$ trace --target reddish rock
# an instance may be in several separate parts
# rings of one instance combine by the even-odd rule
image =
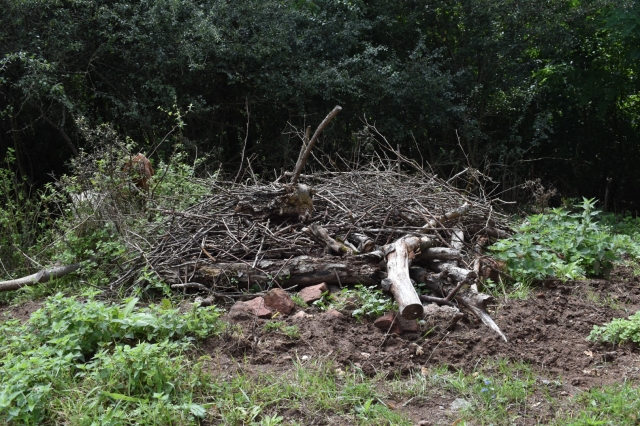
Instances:
[[[229,318],[235,320],[242,320],[251,319],[256,316],[260,318],[271,318],[273,315],[273,311],[266,307],[264,299],[261,296],[248,301],[239,301],[232,306],[229,312]]]
[[[374,323],[374,326],[378,328],[382,331],[386,333],[402,334],[402,329],[400,325],[400,321],[396,317],[395,313],[390,312],[377,319]]]
[[[335,319],[341,319],[345,317],[343,314],[338,311],[334,309],[329,309],[325,314],[327,317]]]
[[[280,288],[275,288],[266,293],[264,297],[264,302],[267,307],[273,310],[280,312],[281,314],[288,315],[295,308],[295,304],[288,294]]]
[[[298,292],[298,295],[308,304],[321,299],[323,293],[329,291],[329,289],[325,282],[314,286],[307,287]]]

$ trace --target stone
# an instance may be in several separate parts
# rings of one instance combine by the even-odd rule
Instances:
[[[273,311],[269,309],[265,306],[265,301],[261,296],[248,301],[240,301],[235,303],[231,308],[228,315],[230,319],[237,320],[243,320],[252,319],[256,316],[259,318],[271,318],[273,315]]]
[[[386,333],[402,334],[402,329],[400,325],[400,321],[397,320],[396,313],[390,312],[377,319],[374,323],[374,326],[378,328],[382,331]]]
[[[314,286],[307,287],[298,292],[298,295],[303,299],[305,303],[310,304],[316,301],[321,299],[323,293],[329,291],[329,289],[325,282]]]
[[[287,315],[291,313],[295,306],[295,304],[288,294],[280,288],[274,288],[267,292],[264,298],[264,302],[267,307],[282,314]]]
[[[462,398],[456,398],[455,400],[450,403],[449,408],[451,411],[458,411],[462,409],[470,408],[472,404],[468,401]]]
[[[342,319],[346,317],[341,313],[338,311],[334,309],[330,309],[324,314],[328,317],[334,319]]]
[[[303,311],[300,311],[291,317],[291,319],[295,320],[307,318],[307,314]]]

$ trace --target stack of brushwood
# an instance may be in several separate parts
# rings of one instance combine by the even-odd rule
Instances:
[[[217,181],[212,183],[211,195],[184,211],[157,209],[168,221],[165,234],[145,247],[131,241],[131,248],[140,252],[136,260],[126,265],[120,277],[110,285],[111,290],[117,290],[134,279],[142,269],[153,271],[174,289],[207,294],[204,303],[254,297],[274,286],[291,290],[322,283],[340,286],[359,284],[381,287],[392,294],[397,302],[400,316],[406,319],[422,318],[425,304],[447,305],[468,310],[506,339],[487,313],[486,306],[489,296],[478,292],[478,275],[492,264],[483,253],[484,247],[494,239],[508,237],[507,218],[495,210],[490,199],[460,190],[395,152],[392,157],[373,157],[367,164],[341,171],[327,170],[306,175],[301,173],[320,132],[339,111],[338,106],[322,123],[311,139],[307,131],[295,171],[284,174],[274,182],[245,184]],[[430,295],[418,295],[416,287],[430,289]],[[469,176],[478,181],[478,173]]]
[[[292,290],[321,283],[343,286],[355,284],[378,285],[392,294],[399,306],[399,315],[406,319],[422,318],[425,303],[465,307],[507,340],[485,310],[489,296],[478,292],[478,275],[482,269],[491,268],[491,261],[484,262],[483,248],[493,239],[506,237],[508,233],[506,217],[495,211],[490,201],[461,191],[396,153],[394,161],[382,158],[349,171],[326,171],[302,176],[301,171],[318,132],[313,139],[305,141],[294,173],[286,173],[274,182],[248,185],[229,182],[212,183],[212,195],[185,211],[162,210],[170,219],[170,227],[150,252],[141,253],[140,263],[131,267],[113,286],[126,282],[142,267],[152,269],[175,289],[209,293],[205,303],[220,299],[251,297],[274,286]],[[416,283],[431,290],[431,295],[418,295]]]

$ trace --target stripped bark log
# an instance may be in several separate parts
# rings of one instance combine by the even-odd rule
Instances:
[[[388,246],[393,249],[388,251],[387,258],[387,277],[391,283],[389,291],[392,293],[399,306],[399,315],[406,319],[413,319],[420,318],[423,314],[423,306],[411,282],[409,274],[409,263],[420,246],[421,240],[419,237],[408,236],[399,239],[394,243]]]
[[[466,214],[470,210],[471,206],[470,204],[465,202],[464,204],[457,209],[435,218],[431,220],[422,227],[425,228],[432,228],[437,227],[439,223],[449,220],[455,219]]]
[[[47,282],[54,279],[63,277],[77,270],[81,267],[82,263],[76,263],[74,264],[46,269],[44,269],[37,273],[22,278],[0,282],[0,292],[16,290],[26,286],[32,286],[41,283]]]
[[[446,271],[447,273],[457,281],[469,281],[478,277],[474,271],[461,268],[449,263],[433,262],[428,266],[435,271],[440,272]]]
[[[413,263],[426,263],[435,260],[462,261],[462,257],[460,251],[456,249],[443,247],[436,247],[432,248],[429,248],[416,256]]]
[[[466,295],[459,295],[455,297],[457,301],[468,309],[486,325],[496,332],[507,343],[507,338],[490,316],[487,311],[486,304],[493,299],[492,296],[481,293],[475,293],[471,293]]]
[[[462,229],[458,228],[454,228],[452,231],[451,236],[451,248],[458,250],[460,250],[464,249],[465,244],[464,237],[464,232]]]

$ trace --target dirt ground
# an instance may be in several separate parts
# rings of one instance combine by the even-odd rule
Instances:
[[[199,348],[202,353],[212,356],[231,375],[241,361],[243,369],[249,368],[259,372],[285,373],[292,369],[293,360],[303,362],[316,359],[331,360],[338,365],[360,367],[366,375],[396,377],[419,373],[435,366],[446,365],[452,371],[461,370],[468,374],[488,359],[506,359],[531,364],[543,392],[533,396],[542,402],[535,412],[522,413],[517,424],[527,425],[542,424],[553,418],[557,407],[548,403],[549,396],[560,401],[593,387],[640,378],[640,349],[631,344],[617,346],[590,342],[585,339],[594,325],[600,325],[615,318],[626,317],[640,309],[640,281],[629,268],[618,267],[608,280],[600,279],[576,282],[551,282],[535,289],[527,300],[499,300],[491,307],[492,316],[508,338],[506,342],[473,317],[466,316],[452,329],[396,335],[386,333],[374,327],[372,321],[358,321],[345,311],[338,315],[311,307],[304,310],[308,315],[302,318],[282,318],[287,325],[297,325],[301,335],[299,339],[291,339],[281,333],[265,332],[265,320],[246,321],[236,324],[244,329],[239,337],[219,337],[207,339]],[[427,419],[432,425],[451,424],[456,418],[446,409],[456,396],[443,391],[434,393],[432,398],[415,403],[408,401],[386,401],[417,422]],[[27,302],[17,307],[0,306],[0,317],[8,316],[24,320],[40,307],[41,303]],[[320,419],[319,424],[328,424]]]
[[[381,373],[391,377],[419,372],[432,366],[447,365],[450,370],[462,370],[467,373],[488,359],[504,359],[527,362],[533,369],[542,390],[536,397],[542,402],[536,412],[524,413],[517,424],[542,424],[553,418],[556,407],[547,403],[548,396],[562,400],[593,387],[640,378],[640,349],[631,345],[614,346],[586,341],[593,325],[600,325],[614,318],[626,317],[640,309],[640,283],[629,268],[618,268],[608,280],[592,280],[577,282],[552,282],[534,290],[527,300],[501,300],[491,307],[493,318],[508,338],[506,342],[473,317],[466,316],[451,330],[437,330],[424,337],[424,332],[400,335],[389,335],[374,327],[372,321],[358,322],[345,310],[340,317],[314,308],[305,309],[308,317],[283,319],[287,325],[297,325],[301,333],[300,339],[292,340],[281,334],[264,332],[264,319],[239,323],[243,328],[242,339],[208,339],[203,348],[204,352],[213,356],[232,372],[237,364],[237,359],[244,359],[243,368],[254,368],[258,371],[283,372],[292,367],[292,360],[330,359],[344,366],[355,365],[371,376]],[[455,397],[444,392],[418,404],[395,401],[387,402],[407,414],[416,422],[427,419],[433,424],[450,424],[454,419],[446,409]]]

